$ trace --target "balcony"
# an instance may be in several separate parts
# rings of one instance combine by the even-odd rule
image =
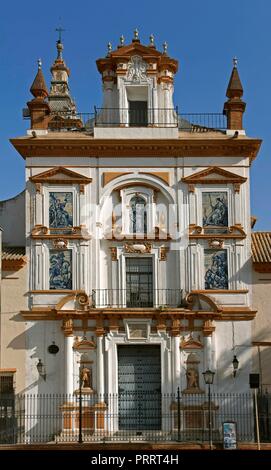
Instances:
[[[94,107],[94,113],[75,113],[67,111],[55,112],[50,113],[51,118],[48,125],[49,132],[60,131],[81,132],[93,134],[95,128],[97,132],[101,128],[123,128],[127,129],[140,128],[142,133],[144,129],[163,129],[167,128],[173,130],[193,133],[218,132],[223,132],[227,129],[226,116],[220,113],[178,113],[178,108],[164,109],[153,108],[145,110],[132,110],[128,108],[100,108]],[[30,116],[25,116],[26,120]]]
[[[160,127],[162,128],[169,127],[178,128],[178,112],[177,108],[162,108],[164,109],[156,108],[137,109],[123,108],[98,108],[94,107],[94,116],[95,114],[94,123],[95,127]]]
[[[156,289],[150,290],[138,289],[98,289],[92,291],[92,307],[95,308],[168,308],[166,307],[180,308],[184,306],[183,293],[181,289]]]

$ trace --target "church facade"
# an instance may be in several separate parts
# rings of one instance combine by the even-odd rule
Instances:
[[[209,370],[215,372],[213,388],[218,392],[243,392],[249,389],[248,376],[251,370],[251,349],[243,347],[237,374],[233,374],[232,363],[236,346],[251,344],[251,326],[256,314],[252,307],[251,286],[250,207],[250,167],[258,152],[261,141],[246,135],[242,121],[245,105],[242,99],[243,91],[235,60],[229,82],[223,115],[182,115],[174,105],[173,94],[178,62],[169,56],[166,43],[161,53],[156,47],[152,35],[148,45],[142,45],[136,30],[132,42],[126,46],[123,37],[115,50],[109,45],[107,56],[96,61],[103,88],[103,105],[91,115],[79,115],[70,94],[68,79],[70,72],[63,58],[63,45],[60,39],[57,43],[57,57],[51,68],[52,78],[49,92],[46,86],[40,62],[31,90],[33,99],[27,103],[30,125],[27,135],[10,140],[25,162],[26,185],[25,198],[27,280],[26,303],[20,313],[24,325],[25,347],[22,356],[25,379],[22,389],[35,393],[64,393],[72,397],[81,384],[85,393],[97,393],[97,405],[106,407],[105,395],[137,392],[141,394],[175,394],[178,388],[183,395],[200,394],[204,402],[207,391],[202,372]],[[120,397],[118,405],[121,413],[123,404]]]

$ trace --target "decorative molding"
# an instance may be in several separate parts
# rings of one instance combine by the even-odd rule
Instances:
[[[140,171],[139,174],[142,174],[154,176],[165,182],[168,186],[169,184],[169,172],[146,172]]]
[[[157,332],[161,331],[165,331],[166,329],[166,322],[167,316],[163,314],[159,314],[155,316]]]
[[[59,238],[58,238],[53,240],[53,244],[54,248],[59,250],[66,249],[68,244],[68,240],[67,239]]]
[[[90,341],[85,338],[81,339],[83,340],[78,340],[78,339],[74,341],[73,348],[75,350],[92,350],[96,349],[96,345],[94,341]]]
[[[115,189],[114,187],[114,191],[120,191],[123,189],[125,189],[131,187],[144,187],[148,188],[153,189],[153,191],[159,192],[161,190],[155,186],[152,182],[144,180],[145,181],[129,181],[125,183],[121,182]],[[139,190],[138,192],[140,192]]]
[[[159,257],[160,261],[166,261],[167,257],[167,253],[169,252],[169,247],[160,247],[159,253]]]
[[[159,227],[155,227],[155,231],[150,233],[142,234],[127,234],[121,233],[121,227],[119,227],[120,231],[116,233],[118,227],[116,227],[115,230],[108,232],[104,238],[107,240],[110,240],[120,242],[130,242],[135,244],[148,242],[153,241],[162,242],[169,241],[172,239],[170,235],[166,233],[159,229]],[[115,236],[115,232],[116,234],[118,236]]]
[[[200,334],[197,339],[194,338],[192,333],[190,333],[188,338],[186,340],[185,336],[183,337],[181,342],[180,343],[180,348],[183,349],[202,349],[203,347],[203,345],[201,341],[200,340]]]
[[[157,321],[156,330],[166,330],[166,321],[175,317],[181,320],[194,320],[236,321],[249,321],[255,318],[257,311],[253,310],[248,307],[223,307],[220,311],[191,310],[183,308],[167,308],[161,313],[159,309],[147,308],[138,309],[126,308],[100,308],[102,309],[88,307],[88,310],[82,312],[75,310],[69,312],[60,310],[56,313],[55,308],[46,307],[42,307],[20,312],[23,318],[30,321],[58,321],[62,318],[66,318],[78,320],[83,313],[84,317],[92,320],[96,320],[96,326],[87,328],[90,331],[95,331],[99,337],[107,332],[103,322],[107,320],[109,315],[113,316],[117,316],[121,319],[134,318],[153,318]],[[179,331],[184,331],[191,330],[190,326],[181,326]],[[202,327],[194,327],[194,331],[202,331]],[[82,331],[82,327],[76,327],[72,329]]]
[[[208,336],[212,336],[212,335],[215,330],[215,326],[213,324],[212,320],[205,320],[204,323],[202,331],[203,331],[203,335],[206,337]]]
[[[211,248],[223,248],[224,244],[224,240],[220,239],[213,238],[208,240],[208,246]]]
[[[90,305],[90,300],[88,295],[84,292],[78,292],[75,296],[76,303],[77,301],[81,307],[85,309],[87,307]]]
[[[63,234],[65,237],[65,241],[71,239],[91,240],[91,236],[88,231],[85,225],[75,226],[76,227],[59,228],[61,229],[53,228],[49,228],[40,224],[38,224],[33,227],[30,235],[32,239],[53,239],[60,240],[60,238]]]
[[[96,315],[95,317],[96,323],[96,328],[95,333],[96,331],[96,336],[103,336],[105,334],[104,323],[104,317],[100,315]]]
[[[240,189],[240,184],[246,182],[247,178],[246,178],[223,169],[219,167],[211,167],[206,169],[185,177],[182,177],[181,181],[188,184],[226,184],[230,183],[236,185],[234,184],[239,184],[239,189],[235,189],[238,193]]]
[[[134,243],[132,242],[126,242],[124,245],[124,249],[125,253],[133,253],[142,254],[151,253],[152,248],[152,244],[149,242]]]
[[[36,191],[36,192],[42,194],[42,184],[37,182],[35,183]]]
[[[222,227],[223,231],[225,228],[225,233],[218,233],[221,231],[221,227],[217,226],[208,227],[208,226],[204,227],[204,228],[195,224],[189,224],[189,239],[202,239],[215,240],[217,241],[227,239],[245,239],[247,236],[241,224],[236,224],[232,226],[228,227]],[[206,233],[209,229],[211,233]]]
[[[225,136],[225,139],[217,138],[212,139],[204,138],[198,139],[190,138],[158,140],[154,139],[143,140],[135,139],[128,139],[124,141],[121,139],[99,139],[99,143],[90,137],[83,137],[79,139],[74,137],[69,139],[69,145],[67,145],[67,138],[60,137],[50,138],[50,143],[46,137],[40,136],[38,140],[27,137],[11,139],[13,145],[23,158],[44,156],[49,157],[68,157],[75,158],[80,156],[93,157],[115,157],[119,158],[136,156],[137,158],[151,156],[155,158],[160,157],[170,158],[171,157],[213,157],[213,156],[222,158],[235,156],[242,157],[247,157],[251,161],[255,159],[260,148],[261,143],[261,139],[233,139]]]
[[[30,181],[36,184],[38,183],[61,184],[61,185],[66,184],[74,184],[85,185],[91,183],[92,179],[84,176],[75,172],[64,167],[59,166],[36,175],[29,178]]]
[[[64,336],[72,336],[73,334],[73,319],[71,318],[63,318],[63,322],[62,329],[64,333]]]
[[[175,317],[172,317],[171,331],[171,335],[174,336],[178,336],[180,335],[181,323],[180,319]]]
[[[210,308],[212,312],[221,314],[222,308],[215,301],[215,300],[208,295],[204,293],[204,294],[198,291],[192,291],[186,296],[185,300],[187,303],[189,310],[201,310],[201,306],[200,301],[202,301],[207,304]],[[207,294],[210,294],[209,290]]]
[[[118,332],[119,328],[119,316],[117,315],[108,315],[109,327],[109,331],[114,331]]]
[[[114,172],[110,171],[112,172],[104,172],[103,175],[103,187],[107,185],[110,182],[115,179],[119,177],[129,175],[133,173],[129,172]]]

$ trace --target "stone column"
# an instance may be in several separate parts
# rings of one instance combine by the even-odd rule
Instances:
[[[173,336],[172,339],[172,392],[175,396],[176,395],[178,387],[180,387],[180,371],[181,367],[180,348],[180,336]]]
[[[103,336],[99,335],[101,336],[97,336],[97,392],[101,402],[104,402],[104,395],[105,391],[104,382],[104,359],[103,340]]]
[[[64,331],[64,335],[65,367],[65,394],[69,395],[67,398],[72,401],[72,395],[74,391],[73,378],[73,324],[72,319],[64,320],[64,325],[63,329]]]
[[[212,351],[212,334],[215,330],[215,326],[213,326],[212,321],[213,320],[206,320],[204,323],[203,329],[204,341],[204,350],[205,366],[205,370],[209,369],[213,371],[214,366],[213,362]]]

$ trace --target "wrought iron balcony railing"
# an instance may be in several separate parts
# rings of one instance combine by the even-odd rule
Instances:
[[[152,108],[140,109],[118,108],[98,108],[94,107],[95,120],[94,125],[97,127],[178,127],[178,108]]]
[[[65,111],[51,112],[48,127],[49,131],[71,131],[93,133],[94,127],[171,127],[178,127],[179,131],[203,133],[214,131],[223,131],[227,129],[227,120],[225,115],[221,113],[178,113],[178,108],[162,109],[156,108],[152,108],[144,110],[131,110],[127,108],[98,108],[94,107],[94,113],[76,113],[69,111]],[[29,113],[24,113],[24,119],[30,119]]]
[[[182,307],[184,303],[183,297],[181,289],[152,289],[154,290],[134,289],[98,289],[92,291],[92,303],[93,307],[98,308],[147,308],[176,307],[174,308]]]

